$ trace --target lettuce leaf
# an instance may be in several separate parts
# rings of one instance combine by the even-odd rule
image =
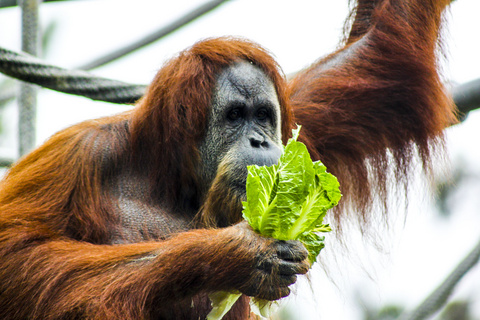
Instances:
[[[298,240],[304,243],[310,253],[310,261],[314,263],[323,245],[324,238],[317,235],[318,232],[327,232],[331,230],[328,225],[323,224],[323,220],[328,210],[338,204],[341,197],[338,180],[332,175],[326,171],[326,167],[319,161],[312,162],[306,146],[297,140],[300,128],[293,131],[293,136],[284,147],[284,151],[277,164],[270,167],[249,166],[247,180],[247,201],[243,203],[243,217],[247,220],[254,230],[265,236],[281,240]]]
[[[243,216],[254,230],[264,236],[282,240],[299,240],[304,244],[309,253],[309,260],[313,265],[324,246],[325,237],[318,234],[331,231],[330,225],[322,223],[328,210],[337,205],[341,197],[338,180],[331,174],[326,171],[326,167],[319,161],[312,162],[306,146],[297,140],[301,126],[293,131],[293,136],[284,148],[283,153],[277,164],[269,167],[249,166],[246,187],[247,201],[243,202]],[[214,308],[206,319],[212,320],[221,319],[238,297],[238,293],[230,294],[223,292],[216,295],[212,304]],[[268,301],[252,299],[252,310],[259,310],[260,315],[267,314],[272,303]],[[213,317],[213,311],[222,315],[219,317]]]
[[[207,320],[213,320],[222,319],[224,315],[228,312],[233,305],[239,298],[242,294],[239,292],[233,292],[220,291],[209,294],[209,297],[212,303],[213,308],[212,309],[207,316]]]

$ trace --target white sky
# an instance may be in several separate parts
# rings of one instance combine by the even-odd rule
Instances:
[[[352,235],[360,245],[352,251],[359,250],[358,259],[350,256],[352,262],[346,262],[343,256],[330,272],[336,286],[317,268],[311,277],[315,287],[315,296],[311,296],[310,291],[301,289],[293,300],[301,307],[295,319],[358,319],[358,307],[354,300],[356,293],[373,305],[399,303],[414,307],[436,286],[480,238],[479,187],[472,184],[470,188],[464,188],[458,199],[460,205],[451,219],[438,220],[430,208],[428,200],[413,199],[405,225],[401,218],[399,230],[391,228],[385,249],[389,254],[381,254]],[[335,49],[342,32],[343,21],[347,12],[347,1],[320,0],[316,1],[232,0],[215,11],[159,42],[95,71],[99,75],[135,83],[148,83],[166,59],[202,38],[224,35],[238,35],[257,41],[273,53],[286,73],[294,72]],[[167,23],[204,1],[181,0],[171,1],[139,0],[98,0],[43,4],[41,8],[42,25],[54,20],[59,22],[47,58],[51,63],[69,68],[77,66],[131,42]],[[451,8],[446,36],[448,63],[444,70],[445,78],[460,84],[480,77],[480,43],[479,39],[480,25],[480,0],[457,0]],[[81,120],[112,114],[130,107],[94,102],[83,98],[42,90],[38,99],[38,144],[57,131]],[[480,148],[477,141],[480,136],[480,112],[476,111],[462,124],[448,130],[448,136],[452,162],[462,160],[471,171],[480,174]],[[0,46],[20,50],[20,11],[16,8],[0,10]],[[1,156],[15,156],[16,109],[13,103],[4,111],[4,130],[8,133],[0,143]],[[463,297],[471,295],[475,288],[480,287],[480,267],[477,266],[462,282],[456,295]],[[480,318],[480,293],[476,290],[476,316]],[[302,315],[302,310],[308,311],[308,316]],[[420,191],[421,199],[428,198]]]

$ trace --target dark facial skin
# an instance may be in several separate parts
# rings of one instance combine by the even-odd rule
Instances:
[[[204,211],[214,217],[216,226],[225,227],[237,223],[232,227],[223,229],[233,231],[236,237],[241,236],[241,244],[249,249],[247,255],[253,253],[253,263],[247,277],[234,285],[241,293],[263,299],[275,300],[288,295],[290,291],[289,286],[295,282],[298,274],[305,274],[309,268],[307,260],[308,252],[299,241],[282,241],[262,237],[251,228],[246,221],[240,222],[242,206],[241,201],[245,199],[245,189],[248,165],[272,165],[277,163],[281,153],[280,107],[273,83],[259,68],[247,62],[238,62],[227,68],[219,75],[213,97],[212,108],[205,138],[200,145],[200,152],[204,185],[210,188]]]
[[[262,70],[248,62],[240,61],[227,68],[219,75],[212,101],[212,109],[205,139],[200,146],[200,153],[203,166],[202,171],[205,185],[210,185],[220,168],[224,167],[231,187],[244,195],[248,165],[271,165],[276,164],[281,153],[280,108],[274,85]]]

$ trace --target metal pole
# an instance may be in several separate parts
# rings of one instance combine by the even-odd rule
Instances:
[[[19,157],[33,149],[35,145],[36,115],[37,87],[26,83],[21,83],[20,87],[19,106]],[[39,6],[42,0],[17,0],[22,10],[22,51],[26,52],[32,55],[38,55],[40,49],[39,32]]]

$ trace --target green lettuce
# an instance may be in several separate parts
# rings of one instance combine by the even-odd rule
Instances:
[[[326,167],[319,161],[313,162],[305,145],[297,140],[300,130],[300,126],[293,132],[293,136],[287,143],[277,164],[269,167],[249,166],[246,187],[247,202],[243,202],[243,216],[254,230],[264,236],[282,240],[298,240],[304,244],[309,253],[309,260],[313,264],[324,245],[324,237],[318,234],[331,231],[330,225],[322,223],[328,210],[338,204],[341,197],[338,180],[331,174],[326,171]],[[211,295],[212,303],[214,308],[207,318],[209,320],[221,319],[233,304],[240,295],[236,292],[231,294],[226,293]],[[271,304],[269,301],[254,300],[253,310],[258,310],[264,317]]]
[[[305,245],[310,254],[309,259],[313,263],[323,247],[324,236],[318,236],[318,232],[327,232],[332,230],[327,224],[323,224],[323,220],[328,210],[338,204],[341,195],[336,177],[326,171],[326,167],[319,161],[313,163],[305,145],[297,140],[300,128],[293,131],[293,138],[289,140],[277,165],[269,167],[249,166],[246,186],[247,194],[247,201],[243,203],[243,216],[255,231],[265,236],[281,240],[299,240]]]

